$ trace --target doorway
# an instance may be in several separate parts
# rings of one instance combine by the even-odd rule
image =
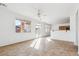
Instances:
[[[35,28],[35,32],[36,38],[39,38],[41,35],[40,31],[41,33],[41,24],[36,24]]]

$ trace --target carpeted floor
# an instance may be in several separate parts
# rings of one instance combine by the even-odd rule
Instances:
[[[45,46],[45,50],[37,50],[31,47],[30,48],[30,44],[34,41],[32,40],[30,41],[26,41],[19,43],[14,44],[2,47],[0,47],[0,56],[77,56],[77,47],[72,44],[74,43],[70,42],[62,41],[57,40],[53,40],[46,44]]]

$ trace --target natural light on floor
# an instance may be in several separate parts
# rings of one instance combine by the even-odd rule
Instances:
[[[34,40],[30,46],[31,47],[38,50],[44,50],[47,43],[50,43],[48,42],[52,41],[50,37],[45,37],[47,38],[42,37],[44,38],[39,38]]]

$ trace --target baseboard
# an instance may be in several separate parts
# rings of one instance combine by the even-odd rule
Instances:
[[[18,41],[13,43],[5,44],[0,46],[1,47],[12,45],[21,43],[27,41],[34,40],[32,39],[27,39],[29,40]]]
[[[56,40],[60,41],[69,42],[74,44],[74,42],[70,41],[61,40],[59,39],[55,39],[51,38],[52,40]]]

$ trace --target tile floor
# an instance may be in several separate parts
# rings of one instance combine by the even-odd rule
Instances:
[[[70,42],[62,41],[52,39],[52,41],[51,41],[46,44],[44,49],[42,50],[37,49],[30,47],[30,46],[34,40],[26,41],[14,44],[2,47],[0,47],[0,56],[77,56],[77,47],[72,44],[74,43]],[[42,46],[42,45],[41,44],[41,46]]]

